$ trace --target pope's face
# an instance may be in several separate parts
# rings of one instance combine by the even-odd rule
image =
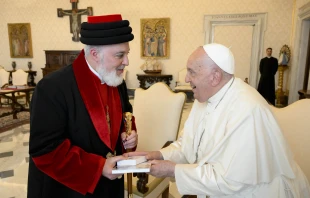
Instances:
[[[212,79],[212,74],[211,70],[208,66],[212,63],[210,59],[206,60],[206,55],[203,49],[204,48],[198,48],[190,57],[188,60],[187,65],[187,72],[186,76],[185,81],[191,85],[194,95],[195,99],[196,99],[200,102],[205,102],[211,97],[212,91],[211,81]]]
[[[129,46],[129,42],[125,43],[110,45],[104,46],[100,52],[100,56],[101,58],[99,66],[97,67],[97,71],[102,78],[108,85],[112,86],[116,86],[120,84],[122,82],[124,69],[129,63],[128,55],[130,50]]]

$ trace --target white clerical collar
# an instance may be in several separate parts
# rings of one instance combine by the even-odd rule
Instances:
[[[271,56],[267,56],[267,58],[271,58]]]
[[[224,96],[232,84],[234,80],[234,77],[232,77],[217,93],[208,99],[208,105],[218,105],[218,103],[219,103],[221,99],[223,99]]]
[[[105,83],[100,76],[98,72],[91,67],[86,58],[85,56],[85,60],[90,70],[100,79],[101,83],[101,84],[105,84]]]

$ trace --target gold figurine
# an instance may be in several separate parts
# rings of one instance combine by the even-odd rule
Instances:
[[[126,133],[128,137],[131,133],[132,129],[132,113],[130,112],[125,112],[124,115],[125,123]],[[127,182],[128,196],[126,197],[130,198],[133,198],[132,185],[132,173],[127,173]],[[126,149],[126,152],[130,152],[132,150],[130,149]]]
[[[130,112],[125,112],[124,114],[125,120],[125,124],[126,132],[128,136],[131,134],[132,128],[132,113]]]

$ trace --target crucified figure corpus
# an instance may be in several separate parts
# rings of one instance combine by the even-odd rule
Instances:
[[[92,15],[92,11],[91,7],[86,8],[88,9],[78,10],[79,9],[66,10],[58,9],[58,17],[62,17],[65,15],[66,15],[70,16],[71,26],[71,31],[73,34],[72,40],[77,42],[79,41],[79,37],[78,35],[80,31],[79,17],[84,14],[91,15]]]

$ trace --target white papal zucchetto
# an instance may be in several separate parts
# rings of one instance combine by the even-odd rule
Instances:
[[[210,43],[212,44],[207,44],[203,46],[203,47],[205,51],[212,60],[224,71],[230,74],[234,74],[235,66],[234,57],[230,49],[226,47],[223,45],[215,43]]]

